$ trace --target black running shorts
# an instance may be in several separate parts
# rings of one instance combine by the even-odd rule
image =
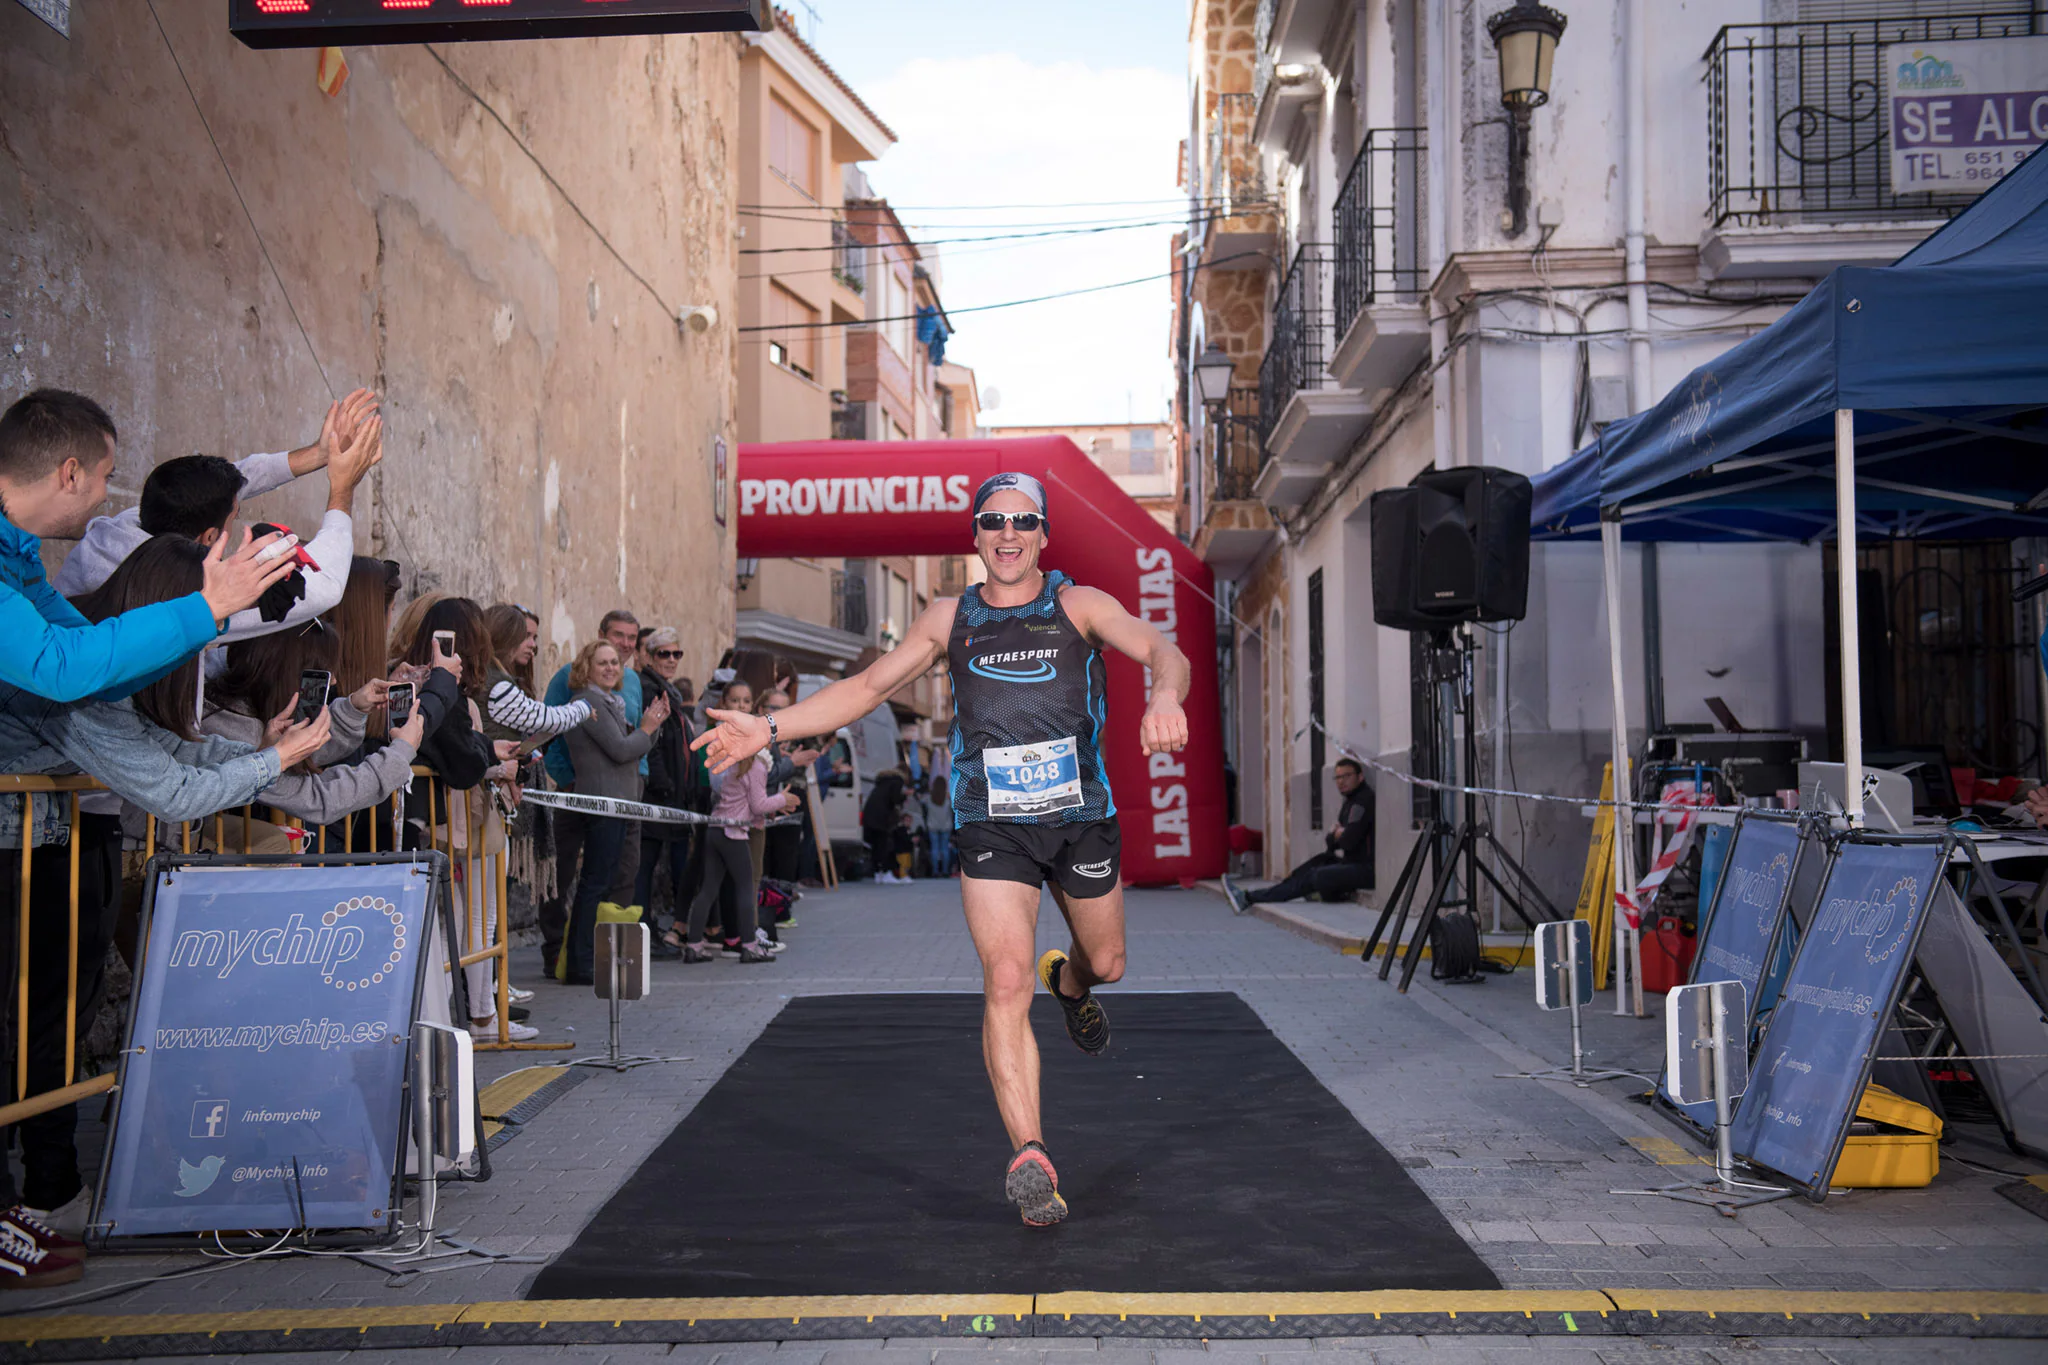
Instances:
[[[1036,887],[1051,882],[1072,899],[1099,898],[1118,887],[1120,874],[1120,829],[1115,819],[1057,825],[1043,825],[1015,822],[973,822],[960,825],[954,833],[954,848],[964,877],[1017,882]]]

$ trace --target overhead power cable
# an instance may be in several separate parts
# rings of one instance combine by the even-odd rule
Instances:
[[[1133,279],[996,303],[947,308],[947,316],[984,312],[1097,293],[1176,278],[1181,272],[1172,271]],[[784,333],[844,327],[867,327],[885,323],[918,321],[917,314],[869,318],[740,327],[739,333]],[[1237,260],[1264,257],[1264,252],[1244,251],[1194,265],[1190,270],[1213,269]]]
[[[1222,203],[1220,199],[1194,200],[1187,196],[1176,196],[1171,198],[1110,201],[1089,201],[1042,204],[1032,203],[977,205],[899,205],[885,199],[876,199],[863,202],[886,203],[895,212],[970,211],[1018,211],[1038,209],[1052,210],[1153,205],[1185,205],[1191,202]],[[805,206],[744,204],[737,206],[742,210],[801,208]],[[832,206],[816,205],[819,211],[830,211]]]
[[[1051,219],[999,222],[966,220],[954,222],[938,223],[919,217],[915,227],[924,231],[983,231],[1089,227],[1144,223],[1159,220],[1168,211],[1156,208],[1143,213],[1076,219]],[[739,210],[739,217],[768,222],[788,222],[815,225],[853,221],[834,212],[832,216],[799,212],[791,213],[755,210]],[[1184,221],[1188,215],[1185,210],[1172,218],[1174,222]],[[863,211],[857,205],[848,211],[858,215]],[[1205,215],[1197,211],[1197,218]]]
[[[920,249],[940,245],[1082,236],[1147,227],[1183,227],[1200,224],[1207,220],[1200,218],[1169,218],[1088,228],[1067,228],[1033,232],[1020,232],[951,238],[932,238],[908,241],[857,245],[902,245]],[[741,249],[740,255],[753,256],[843,250],[843,244],[827,243],[815,245]]]

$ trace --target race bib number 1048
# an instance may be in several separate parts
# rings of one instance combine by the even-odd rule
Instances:
[[[987,748],[982,752],[988,792],[988,812],[991,819],[1030,819],[1083,805],[1076,741],[1072,736],[1040,743]]]

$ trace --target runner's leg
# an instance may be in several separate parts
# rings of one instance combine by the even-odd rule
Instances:
[[[1034,956],[1039,887],[1019,882],[968,877],[961,882],[966,917],[984,973],[983,1053],[1000,1113],[1014,1149],[1041,1138],[1039,1106],[1039,1056],[1028,1014],[1036,986]]]
[[[1126,966],[1124,899],[1120,883],[1104,895],[1087,898],[1071,897],[1054,882],[1051,892],[1072,933],[1067,965],[1060,973],[1061,994],[1076,1000],[1096,986],[1121,980]]]

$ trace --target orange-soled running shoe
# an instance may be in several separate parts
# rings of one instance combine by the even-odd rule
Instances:
[[[1018,1206],[1023,1222],[1030,1226],[1053,1226],[1067,1217],[1068,1206],[1058,1191],[1058,1175],[1042,1144],[1033,1139],[1017,1151],[1007,1169],[1005,1180],[1005,1196]]]

